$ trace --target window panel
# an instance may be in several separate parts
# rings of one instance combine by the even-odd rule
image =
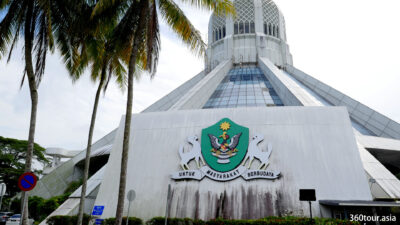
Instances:
[[[218,86],[210,98],[206,103],[203,108],[249,107],[283,106],[282,102],[274,90],[269,82],[258,67],[252,66],[248,67],[231,69],[223,80]]]
[[[244,24],[245,23],[241,22],[239,24],[239,34],[243,34],[244,32]]]
[[[251,22],[250,25],[250,33],[255,33],[255,26],[254,22]]]

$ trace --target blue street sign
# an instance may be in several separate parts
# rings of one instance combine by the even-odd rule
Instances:
[[[104,206],[94,206],[93,210],[92,215],[96,215],[98,216],[102,215],[104,208]]]
[[[37,181],[37,178],[33,173],[29,172],[25,172],[27,173],[23,173],[19,178],[18,183],[19,188],[23,191],[29,191],[33,189],[36,185]]]
[[[95,224],[101,225],[103,223],[104,219],[96,219],[95,222]]]

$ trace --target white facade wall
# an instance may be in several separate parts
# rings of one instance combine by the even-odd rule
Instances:
[[[371,195],[346,109],[342,107],[278,107],[258,108],[249,108],[194,110],[183,110],[153,113],[135,114],[132,121],[126,190],[135,189],[137,196],[131,207],[130,215],[146,219],[156,216],[164,216],[168,183],[172,185],[172,199],[169,213],[170,217],[186,217],[208,219],[220,216],[228,218],[260,218],[271,215],[308,215],[308,203],[299,201],[298,191],[302,188],[316,188],[317,200],[372,200]],[[214,181],[206,177],[199,181],[175,181],[170,178],[170,174],[180,170],[178,149],[187,137],[194,134],[200,136],[202,129],[212,125],[226,116],[237,123],[250,128],[250,137],[256,133],[262,133],[266,140],[259,145],[261,149],[265,149],[268,142],[272,144],[273,149],[268,170],[281,171],[282,177],[276,180],[258,180],[246,181],[241,178],[225,182]],[[124,120],[122,119],[114,145],[95,204],[106,206],[102,218],[115,217],[117,200]],[[320,204],[315,203],[313,207],[313,215],[321,216]],[[127,213],[127,202],[125,202],[125,216]],[[194,169],[194,162],[189,165]],[[259,166],[255,160],[254,167]]]

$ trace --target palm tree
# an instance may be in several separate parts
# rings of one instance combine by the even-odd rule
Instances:
[[[124,88],[125,79],[125,75],[126,71],[118,56],[112,55],[114,53],[108,49],[107,42],[103,42],[99,43],[92,43],[96,45],[87,49],[88,53],[89,59],[91,63],[91,74],[92,80],[99,80],[99,82],[95,97],[91,119],[90,127],[88,137],[83,179],[79,209],[78,214],[78,225],[82,225],[84,205],[85,201],[87,182],[89,169],[92,140],[96,117],[100,94],[102,89],[106,92],[107,84],[113,75],[115,75],[117,79],[116,80],[121,88]]]
[[[157,63],[160,46],[158,19],[158,10],[162,17],[183,42],[196,54],[201,55],[205,52],[205,45],[199,33],[190,22],[176,3],[172,0],[123,0],[119,1],[103,0],[99,0],[92,15],[99,15],[107,9],[116,5],[122,5],[124,10],[120,11],[121,15],[120,20],[113,33],[112,41],[117,47],[125,49],[130,49],[128,69],[128,91],[125,122],[121,163],[120,179],[117,208],[116,211],[116,225],[121,225],[126,185],[127,164],[129,149],[129,142],[132,113],[133,79],[138,59],[142,60],[144,70],[148,71],[151,77],[153,77]],[[234,8],[232,3],[228,0],[191,0],[193,1],[182,0],[197,7],[201,7],[214,10],[217,13],[227,13],[234,14]]]
[[[123,91],[126,81],[125,77],[126,71],[125,66],[128,60],[126,52],[118,52],[109,41],[111,33],[116,24],[116,18],[113,13],[104,14],[100,17],[95,17],[91,18],[91,13],[95,5],[96,1],[76,1],[72,9],[74,12],[66,26],[57,33],[59,44],[64,61],[73,81],[79,79],[85,68],[89,66],[91,77],[93,82],[99,81],[96,93],[92,112],[87,144],[84,170],[80,201],[78,213],[78,225],[82,225],[88,175],[89,172],[92,141],[101,89],[105,93],[109,82],[114,75],[119,86]]]
[[[38,101],[38,87],[45,70],[46,57],[48,49],[53,51],[54,47],[53,32],[57,27],[53,26],[51,15],[51,10],[60,10],[60,6],[56,2],[52,2],[43,0],[0,0],[0,12],[7,13],[0,23],[0,58],[8,54],[8,61],[9,61],[16,43],[20,37],[24,37],[24,51],[25,67],[21,84],[22,87],[25,76],[27,77],[31,99],[31,110],[27,150],[25,162],[25,172],[30,172],[32,163],[32,155],[34,144],[36,122]],[[22,194],[24,213],[22,216],[23,224],[27,224],[28,206],[28,201],[25,197],[26,193],[24,191]],[[60,18],[63,15],[59,14]]]

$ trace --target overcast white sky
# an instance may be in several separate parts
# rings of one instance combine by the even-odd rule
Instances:
[[[400,122],[400,61],[400,0],[394,0],[275,0],[285,16],[288,40],[296,67],[374,109],[395,120]],[[36,134],[36,142],[45,147],[62,147],[72,149],[81,149],[85,147],[96,86],[85,76],[73,85],[58,54],[54,54],[48,58],[45,75],[39,89],[39,104]],[[191,55],[169,29],[162,24],[161,28],[162,40],[162,49],[156,77],[151,82],[146,78],[135,84],[134,95],[134,112],[139,112],[198,73],[203,69],[203,60]],[[27,84],[20,91],[19,86],[23,68],[22,48],[18,48],[9,64],[3,59],[0,63],[0,136],[26,139],[28,135],[30,108],[30,99]],[[110,85],[105,97],[101,99],[94,139],[97,140],[116,127],[125,111],[125,95],[114,85]],[[184,8],[185,13],[206,38],[210,12]]]

